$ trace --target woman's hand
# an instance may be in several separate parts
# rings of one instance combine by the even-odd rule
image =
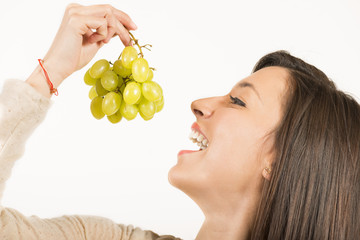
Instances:
[[[130,39],[128,30],[135,30],[137,27],[127,14],[109,5],[104,5],[82,6],[78,4],[70,4],[66,9],[62,22],[55,38],[49,50],[43,60],[46,68],[55,87],[59,86],[61,82],[75,71],[86,65],[95,55],[98,50],[114,36],[118,35],[124,45],[130,45]],[[37,68],[27,81],[32,85],[38,88],[40,83],[31,78],[35,74],[41,72],[41,69]],[[41,86],[41,91],[45,91],[45,86]]]

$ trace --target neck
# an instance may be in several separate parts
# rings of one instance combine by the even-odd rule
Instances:
[[[229,201],[223,204],[219,204],[212,208],[202,208],[205,215],[205,220],[195,240],[215,240],[219,239],[226,240],[245,240],[250,238],[251,228],[255,219],[255,215],[257,210],[258,204],[258,198],[248,198],[240,197],[234,201]]]
[[[222,222],[217,219],[218,220],[210,219],[206,219],[203,224],[196,238],[196,240],[213,240],[217,239],[228,240],[245,240],[249,238],[250,232],[245,220],[242,224],[236,226],[232,225],[232,226],[229,225],[231,221],[231,220],[227,219],[227,221]]]

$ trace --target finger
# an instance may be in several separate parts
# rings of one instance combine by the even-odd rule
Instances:
[[[75,10],[78,14],[91,16],[104,17],[108,15],[115,15],[115,16],[127,29],[132,30],[136,30],[137,28],[136,24],[132,21],[132,20],[126,13],[111,6],[112,5],[104,4],[106,5],[102,5],[82,6],[76,5],[76,7],[74,7],[74,12]]]
[[[108,32],[107,36],[103,41],[104,43],[108,43],[113,36],[115,36],[116,31],[115,28],[111,27],[108,28]]]
[[[107,16],[109,28],[108,29],[108,35],[106,39],[104,41],[105,43],[109,41],[114,35],[114,34],[118,35],[125,46],[129,45],[130,41],[130,38],[128,30],[116,19],[114,15],[110,15],[112,16]]]
[[[90,16],[100,17],[104,17],[107,15],[112,14],[111,6],[109,5],[93,5],[89,6],[76,6],[74,7],[74,11],[78,14]]]
[[[88,29],[88,30],[83,36],[87,39],[92,35],[95,33],[90,29]]]
[[[114,35],[117,31],[117,21],[115,17],[113,16],[115,15],[107,15],[106,17],[108,24],[108,31],[107,36],[104,41],[104,43],[110,42],[109,41]]]
[[[130,38],[128,30],[122,25],[122,24],[118,23],[118,31],[116,33],[119,37],[122,42],[125,46],[129,46],[130,44],[131,39]]]
[[[79,21],[81,32],[82,30],[81,34],[88,38],[91,43],[95,42],[105,40],[108,34],[108,29],[107,22],[105,18],[88,16],[79,16],[78,23]],[[95,32],[91,31],[95,29]]]
[[[103,41],[104,40],[104,36],[99,34],[95,32],[96,33],[94,33],[89,37],[88,38],[88,42],[91,43],[95,43],[101,41]]]
[[[128,15],[124,12],[120,10],[114,8],[113,11],[114,14],[119,21],[129,30],[136,30],[137,28],[136,24],[133,22],[129,15]]]
[[[87,7],[75,5],[71,7],[69,11],[70,17],[76,19],[76,21],[69,21],[72,22],[79,22],[82,35],[88,34],[86,36],[91,43],[95,42],[100,41],[108,42],[115,32],[120,38],[124,45],[129,45],[130,41],[130,37],[126,27],[127,25],[129,29],[135,29],[129,25],[131,21],[132,22],[129,16],[121,11],[113,8],[109,5],[96,5]],[[92,29],[96,30],[96,33],[90,32],[88,31]]]

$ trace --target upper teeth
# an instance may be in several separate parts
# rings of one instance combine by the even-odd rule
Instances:
[[[208,140],[199,132],[193,129],[190,134],[189,137],[190,141],[191,139],[194,143],[198,143],[197,144],[202,150],[207,148],[208,146]]]

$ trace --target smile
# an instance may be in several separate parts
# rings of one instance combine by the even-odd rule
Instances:
[[[189,139],[193,142],[197,144],[200,148],[200,150],[203,150],[207,148],[209,143],[208,139],[205,136],[200,130],[199,124],[195,123],[192,125],[190,136],[189,134]]]

